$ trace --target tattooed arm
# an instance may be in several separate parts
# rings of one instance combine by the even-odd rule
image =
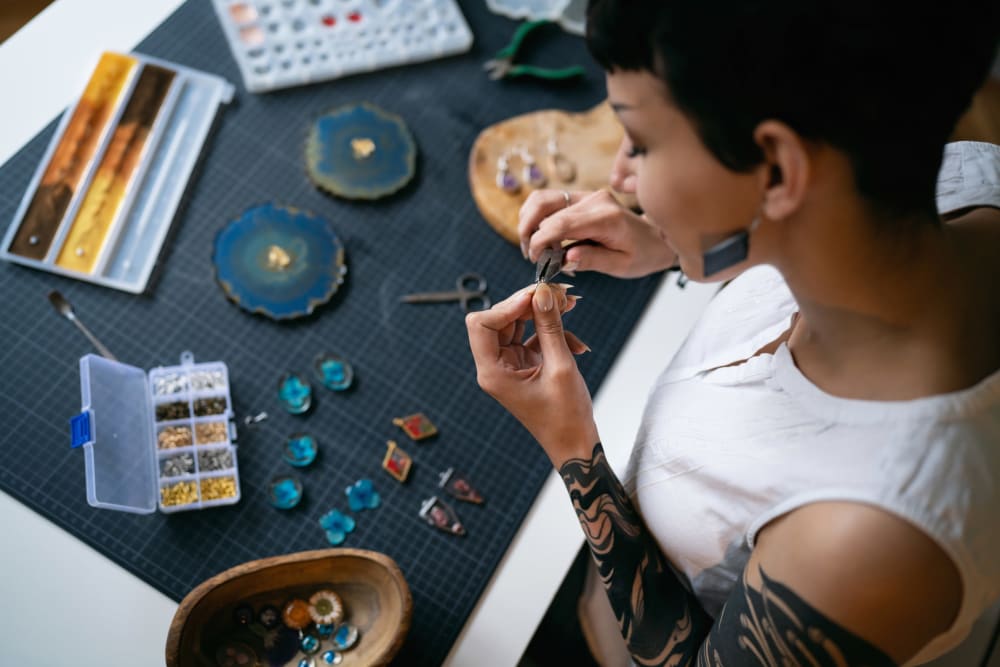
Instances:
[[[890,667],[911,658],[927,641],[946,630],[957,612],[962,587],[957,572],[944,552],[914,527],[877,509],[854,503],[819,503],[797,510],[764,530],[743,576],[714,624],[673,573],[606,460],[599,442],[590,457],[568,459],[559,467],[629,651],[637,664],[712,667],[767,666],[845,666]]]
[[[559,471],[567,488],[627,646],[636,663],[643,665],[686,665],[696,653],[711,625],[711,620],[670,569],[660,551],[606,460],[602,446],[598,442],[590,459],[573,458],[564,462]]]

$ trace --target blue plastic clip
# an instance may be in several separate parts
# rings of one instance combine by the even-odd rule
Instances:
[[[89,411],[85,411],[75,416],[70,419],[71,433],[71,448],[77,448],[91,442],[91,415]]]

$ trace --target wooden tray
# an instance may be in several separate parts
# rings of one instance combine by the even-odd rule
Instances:
[[[572,191],[592,191],[608,187],[608,177],[624,133],[613,111],[605,101],[585,113],[569,113],[558,110],[543,110],[514,117],[484,129],[476,139],[471,150],[468,169],[471,192],[479,210],[491,227],[511,243],[518,244],[517,227],[519,209],[533,188],[522,183],[520,191],[513,194],[501,190],[496,183],[498,158],[514,146],[522,146],[529,151],[547,178],[545,188]],[[573,164],[576,173],[572,181],[565,182],[560,180],[548,162],[547,143],[553,135],[561,154]],[[625,206],[635,206],[634,197],[613,193]],[[520,181],[521,160],[514,158],[509,165]]]
[[[349,622],[360,630],[360,639],[355,647],[343,652],[343,666],[387,665],[402,645],[410,626],[412,610],[412,596],[401,571],[390,557],[374,551],[341,548],[302,552],[248,562],[229,569],[207,580],[195,588],[181,601],[168,632],[165,654],[167,667],[208,667],[216,665],[215,652],[219,644],[239,629],[233,621],[233,611],[239,604],[250,604],[256,609],[266,604],[280,605],[292,598],[306,598],[321,588],[330,588],[342,598]]]

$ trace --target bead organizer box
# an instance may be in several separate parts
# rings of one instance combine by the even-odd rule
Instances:
[[[220,362],[195,364],[191,353],[182,354],[181,365],[153,368],[147,374],[141,369],[94,355],[85,355],[80,361],[82,412],[71,420],[72,446],[84,448],[88,502],[91,506],[136,513],[173,512],[233,504],[241,499],[227,366]]]
[[[220,105],[231,101],[234,87],[222,78],[143,55],[105,52],[100,58],[79,100],[64,113],[54,136],[31,181],[0,251],[0,257],[9,261],[135,293],[145,289],[165,237]]]
[[[262,92],[342,77],[347,75],[444,57],[467,51],[473,43],[472,33],[455,0],[213,0],[213,5],[248,92]]]

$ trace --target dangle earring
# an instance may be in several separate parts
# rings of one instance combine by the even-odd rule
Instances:
[[[703,253],[703,274],[706,278],[747,259],[749,252],[749,236],[759,225],[760,219],[756,217],[748,228],[737,233],[711,247]]]
[[[546,149],[551,173],[555,174],[562,183],[570,183],[574,181],[576,176],[576,169],[574,164],[564,155],[559,151],[557,142],[554,135],[547,140]]]
[[[536,163],[532,154],[526,149],[522,147],[518,151],[523,163],[522,174],[522,180],[534,188],[540,188],[545,186],[547,182],[547,178]]]
[[[510,170],[508,160],[508,153],[506,151],[498,157],[497,164],[496,184],[498,188],[509,194],[516,194],[520,189],[520,184]]]

